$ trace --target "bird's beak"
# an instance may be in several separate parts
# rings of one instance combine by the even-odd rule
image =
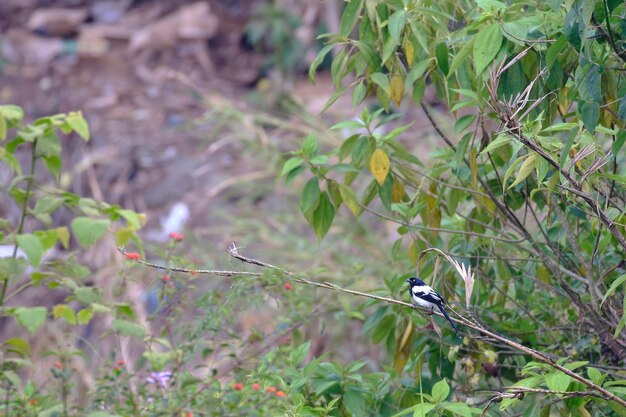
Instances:
[[[410,279],[408,279],[404,281],[407,283],[410,283]]]

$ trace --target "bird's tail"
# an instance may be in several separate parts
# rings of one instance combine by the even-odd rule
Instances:
[[[449,316],[446,311],[443,305],[438,305],[439,310],[441,311],[444,316],[448,321],[451,325],[456,334],[460,339],[461,337],[461,336],[456,327],[454,323]]]

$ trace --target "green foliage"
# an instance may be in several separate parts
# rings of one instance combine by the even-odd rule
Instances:
[[[390,251],[403,270],[414,269],[420,251],[436,246],[479,273],[471,309],[496,332],[509,336],[526,346],[570,361],[558,362],[620,398],[625,377],[609,369],[625,365],[624,258],[626,254],[626,159],[623,147],[626,136],[624,111],[626,47],[623,2],[595,1],[552,2],[438,1],[347,1],[338,34],[331,35],[311,67],[310,76],[333,46],[336,51],[331,74],[337,90],[326,106],[332,105],[342,94],[351,94],[354,107],[369,99],[383,108],[372,113],[366,107],[358,119],[336,124],[344,138],[340,146],[307,154],[302,147],[285,166],[288,181],[308,170],[313,176],[302,190],[302,212],[321,239],[343,202],[357,218],[364,209],[398,224],[398,239]],[[570,414],[581,415],[624,414],[619,403],[581,393],[590,387],[551,366],[534,362],[526,354],[502,355],[503,345],[489,346],[468,336],[461,346],[442,347],[443,354],[432,354],[425,343],[427,336],[417,336],[410,325],[425,325],[424,320],[400,310],[380,308],[363,325],[373,342],[384,344],[399,377],[417,372],[423,377],[434,377],[433,368],[452,380],[435,383],[429,398],[424,395],[408,403],[396,398],[395,405],[414,415],[471,415],[477,412],[463,402],[475,402],[480,390],[514,387],[537,390],[531,394],[499,397],[501,411],[515,414],[529,407],[526,415]],[[433,150],[427,167],[416,155],[410,126],[393,122],[404,117],[405,95],[423,108],[445,147]],[[446,294],[454,309],[463,305],[464,287],[453,269],[439,267],[428,256],[417,265],[420,276]],[[449,110],[453,132],[422,101],[426,83]],[[389,277],[382,295],[395,296],[400,290],[401,277]],[[323,193],[334,208],[332,217],[317,211]],[[431,373],[415,367],[417,358],[428,363]],[[388,134],[376,128],[391,122],[397,127]],[[442,407],[450,389],[451,401]],[[562,392],[578,392],[565,399]],[[446,356],[457,362],[444,365]]]

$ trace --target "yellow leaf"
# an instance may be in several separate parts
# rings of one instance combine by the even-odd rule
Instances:
[[[399,107],[402,101],[403,96],[404,92],[404,80],[402,76],[396,73],[391,79],[390,86],[391,97],[395,104]]]
[[[390,162],[389,158],[386,153],[382,149],[378,148],[372,155],[370,162],[370,171],[381,187],[385,181],[390,170]]]
[[[397,372],[401,373],[405,366],[408,361],[409,355],[411,351],[411,347],[409,341],[413,332],[413,323],[409,320],[402,336],[398,341],[399,342],[396,347],[396,354],[394,358],[394,366]]]
[[[346,205],[357,218],[360,215],[362,210],[359,204],[358,200],[355,193],[351,188],[347,186],[342,184],[338,184],[339,191],[343,201]]]
[[[409,68],[412,68],[415,54],[414,53],[414,47],[411,41],[407,38],[405,44],[404,49],[405,55],[408,65]]]
[[[522,164],[515,180],[512,185],[508,187],[509,189],[515,186],[525,180],[535,169],[535,162],[537,155],[536,153],[531,153],[527,157]]]
[[[409,321],[406,328],[400,341],[399,348],[399,350],[402,350],[405,346],[409,339],[413,331],[413,325],[411,321]]]
[[[404,187],[401,181],[399,181],[394,175],[391,193],[391,199],[392,203],[395,203],[400,202],[404,199],[405,193]]]
[[[469,160],[470,164],[470,168],[472,180],[473,187],[477,189],[477,153],[476,148],[472,148],[470,152]]]
[[[407,256],[409,260],[412,265],[416,265],[416,263],[420,254],[420,251],[424,248],[420,247],[425,245],[422,242],[418,240],[414,240],[409,246]],[[422,258],[421,263],[425,262],[425,258]]]
[[[59,240],[65,249],[69,248],[69,243],[70,235],[69,231],[67,227],[63,226],[63,227],[56,228],[56,235]]]
[[[116,232],[116,237],[117,245],[119,246],[123,246],[127,244],[129,240],[133,237],[134,233],[133,229],[129,227],[120,227]]]

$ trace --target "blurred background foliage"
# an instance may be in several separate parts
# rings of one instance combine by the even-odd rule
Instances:
[[[624,150],[626,111],[626,10],[623,2],[606,0],[532,2],[351,0],[321,3],[291,1],[191,2],[176,1],[10,2],[3,4],[2,89],[3,101],[20,105],[0,105],[1,246],[1,411],[8,416],[132,415],[447,416],[626,416],[624,254],[626,250]],[[406,278],[417,274],[445,297],[464,337],[457,339],[445,320],[405,306],[302,284],[302,278],[408,302]],[[434,246],[476,273],[476,282],[468,287],[453,266],[425,250]],[[233,243],[239,253],[280,268],[265,268],[233,257]]]

